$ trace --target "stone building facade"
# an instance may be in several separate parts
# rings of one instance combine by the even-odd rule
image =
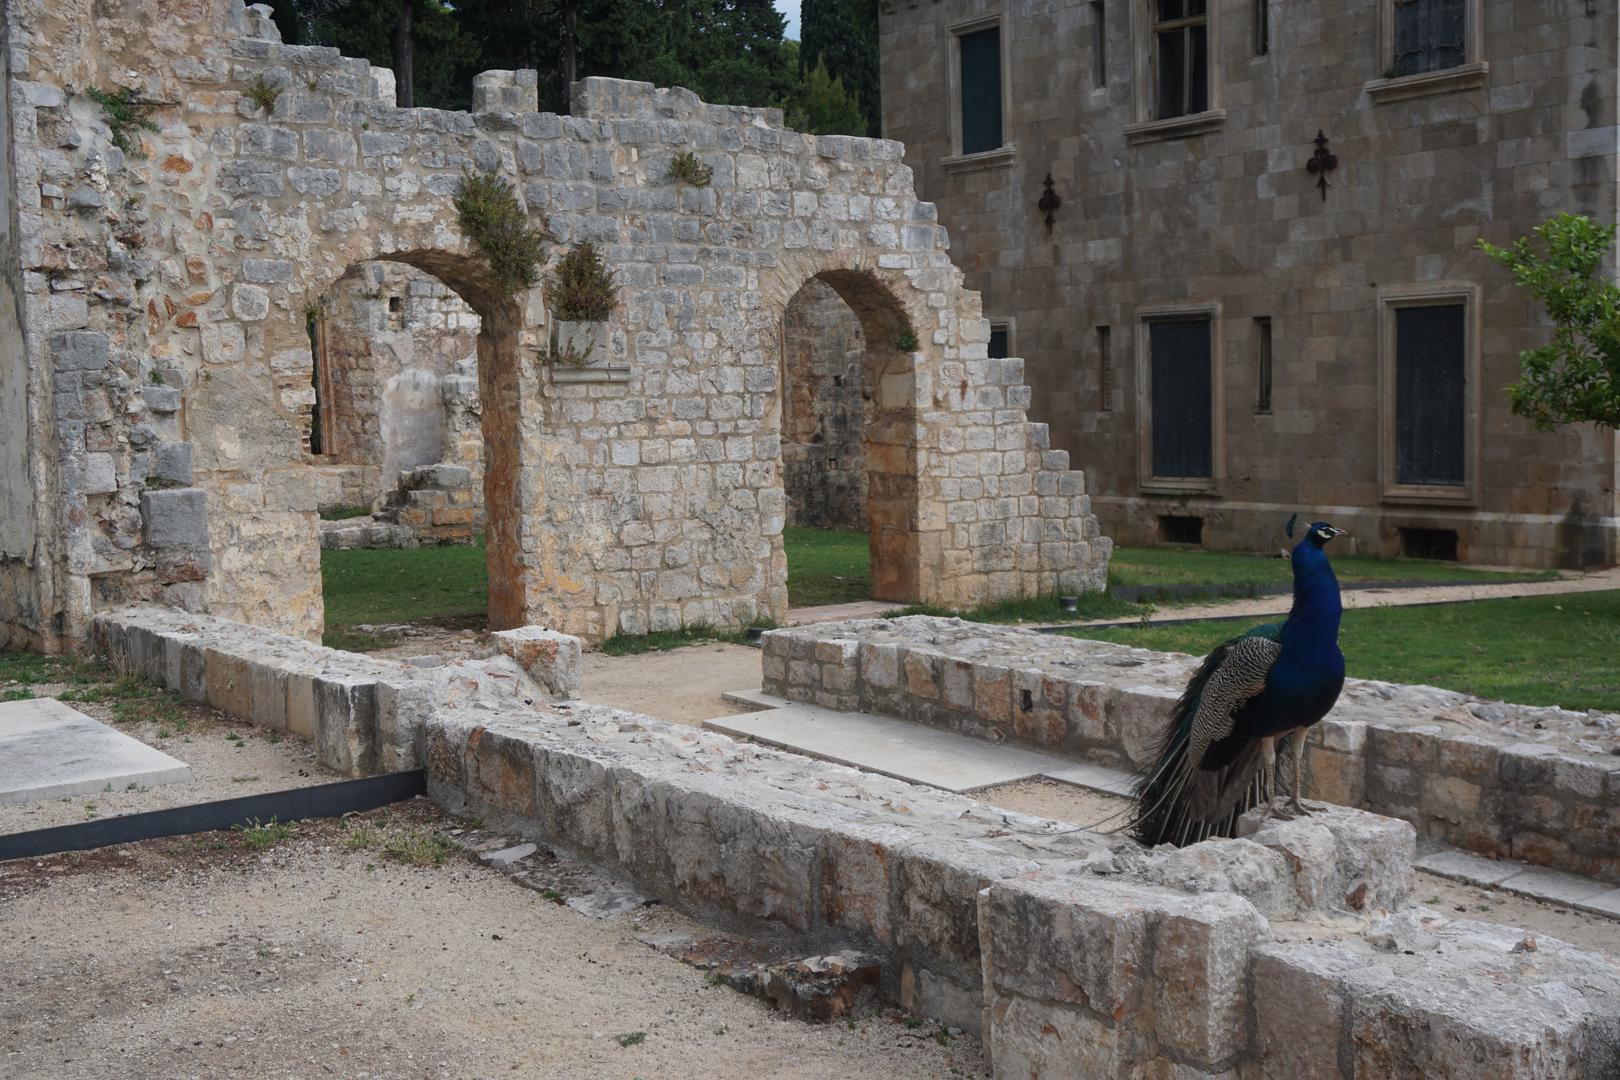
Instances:
[[[1227,549],[1274,550],[1292,511],[1333,518],[1361,553],[1451,555],[1472,561],[1537,567],[1616,561],[1616,436],[1585,426],[1541,434],[1511,415],[1503,388],[1518,375],[1518,352],[1549,340],[1543,317],[1475,242],[1509,242],[1562,210],[1616,221],[1616,5],[1585,0],[1056,0],[885,0],[880,17],[885,135],[903,143],[921,194],[937,203],[954,240],[953,255],[1010,350],[1026,358],[1034,415],[1085,470],[1104,529],[1123,543],[1189,542]]]
[[[8,639],[51,649],[85,641],[96,609],[125,602],[160,602],[310,637],[321,632],[317,462],[307,453],[297,387],[311,365],[306,307],[357,265],[385,258],[436,276],[475,311],[492,626],[541,623],[591,639],[700,621],[726,626],[786,613],[779,342],[788,301],[812,278],[835,289],[861,322],[870,399],[863,423],[876,596],[962,607],[1015,594],[1102,587],[1108,555],[1080,475],[1028,417],[1022,361],[987,357],[990,330],[895,142],[791,133],[777,111],[709,106],[687,92],[599,79],[580,84],[575,117],[538,113],[533,72],[488,72],[476,78],[472,113],[394,107],[391,73],[324,48],[283,46],[264,6],[206,0],[153,12],[137,0],[110,0],[87,12],[12,0],[5,2],[5,154],[0,389],[0,620]],[[600,246],[621,288],[590,366],[563,370],[545,362],[550,327],[541,289],[505,292],[461,230],[452,201],[471,169],[500,172],[555,239],[549,255],[589,240]],[[90,89],[131,91],[151,126],[112,126]],[[677,181],[670,160],[689,150],[714,170],[707,187]]]

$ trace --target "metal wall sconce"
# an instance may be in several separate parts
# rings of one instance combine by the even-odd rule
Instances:
[[[1315,141],[1316,149],[1306,166],[1308,172],[1317,177],[1316,185],[1320,190],[1322,199],[1325,203],[1328,186],[1327,174],[1337,168],[1338,160],[1336,156],[1328,151],[1328,139],[1320,128]]]
[[[1053,177],[1048,173],[1044,181],[1044,192],[1037,205],[1038,209],[1044,212],[1046,229],[1049,236],[1052,234],[1055,220],[1055,211],[1062,206],[1062,198],[1055,193]]]

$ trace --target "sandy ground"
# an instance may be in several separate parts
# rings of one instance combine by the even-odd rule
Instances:
[[[594,651],[583,656],[583,700],[627,709],[670,722],[697,723],[710,718],[753,711],[750,707],[732,705],[721,698],[722,692],[758,688],[762,680],[759,649],[735,644],[714,643],[617,658]]]
[[[1066,783],[1041,778],[982,789],[971,793],[971,797],[985,804],[1054,820],[1101,826],[1104,831],[1111,831],[1123,822],[1121,811],[1129,804],[1123,799]]]
[[[932,1023],[909,1029],[892,1013],[822,1027],[782,1018],[754,999],[708,983],[703,973],[650,948],[639,937],[706,934],[706,929],[658,905],[605,920],[587,918],[456,854],[439,866],[403,866],[342,842],[352,822],[304,823],[296,838],[263,852],[248,851],[236,837],[213,834],[0,865],[0,907],[6,914],[6,977],[0,980],[0,1075],[19,1080],[120,1077],[544,1077],[548,1080],[659,1078],[937,1078],[986,1076],[978,1043],[971,1036],[941,1034]],[[394,814],[381,831],[419,827],[438,813],[419,802]]]
[[[0,835],[134,813],[333,782],[343,778],[316,765],[313,749],[299,736],[270,732],[203,706],[181,705],[180,722],[113,724],[111,709],[102,703],[70,702],[71,706],[189,765],[192,775],[186,782],[123,789],[24,804],[0,806]]]

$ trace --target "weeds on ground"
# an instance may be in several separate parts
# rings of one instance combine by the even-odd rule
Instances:
[[[345,848],[352,850],[369,849],[376,846],[380,837],[379,830],[369,824],[361,824],[349,830],[344,836],[342,842]]]
[[[440,865],[449,857],[453,847],[443,835],[433,829],[415,829],[389,836],[383,844],[382,851],[384,859],[398,863],[417,866]]]
[[[261,823],[257,818],[251,819],[246,824],[235,826],[232,831],[240,835],[247,847],[254,850],[264,850],[293,837],[297,831],[293,823],[279,822],[273,817],[266,823]]]
[[[640,635],[616,634],[602,643],[599,648],[606,655],[623,656],[670,650],[708,642],[746,644],[748,639],[747,631],[723,631],[701,623],[694,623],[675,630],[657,631]]]
[[[615,1036],[615,1040],[622,1047],[626,1048],[640,1044],[645,1040],[647,1034],[643,1031],[634,1031],[625,1033]]]

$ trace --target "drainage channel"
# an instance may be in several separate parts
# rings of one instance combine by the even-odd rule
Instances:
[[[375,809],[426,794],[425,774],[419,769],[377,776],[166,809],[0,836],[0,861],[38,857],[67,851],[86,850],[156,838],[224,830],[273,819],[279,822],[330,817]]]

